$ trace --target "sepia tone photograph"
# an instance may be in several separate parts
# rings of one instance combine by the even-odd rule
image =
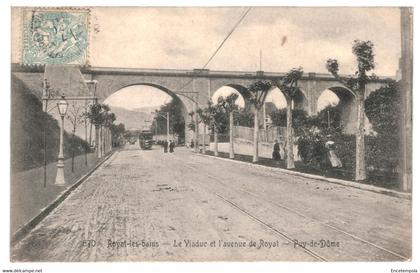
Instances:
[[[12,6],[11,10],[10,171],[10,262],[255,262],[408,262],[412,260],[412,130],[413,49],[413,7],[272,7],[256,6],[222,7],[92,7]]]

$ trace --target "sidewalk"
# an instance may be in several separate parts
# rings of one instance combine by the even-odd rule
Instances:
[[[34,217],[40,213],[40,211],[54,200],[68,187],[74,183],[98,163],[99,161],[94,153],[87,154],[88,163],[86,167],[85,162],[85,155],[80,155],[75,157],[74,168],[74,173],[71,172],[71,158],[65,160],[65,164],[64,171],[67,184],[61,187],[54,185],[57,170],[55,162],[47,165],[47,186],[44,188],[43,167],[36,168],[21,172],[11,174],[11,200],[10,233],[14,234],[17,230]]]

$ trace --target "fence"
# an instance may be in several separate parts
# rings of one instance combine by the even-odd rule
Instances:
[[[273,128],[264,129],[260,129],[259,132],[259,141],[262,142],[274,142],[275,139],[280,140],[284,140],[286,137],[286,128],[284,127],[271,127]],[[233,132],[234,138],[238,138],[253,141],[254,129],[255,128],[239,126],[234,126],[233,128]]]
[[[230,141],[230,137],[229,134],[218,134],[218,142],[221,143],[228,143]],[[211,134],[210,137],[210,142],[214,142],[214,134]]]
[[[281,142],[285,141],[286,137],[286,127],[273,127],[266,129],[259,129],[259,142],[263,142],[272,143],[277,139]],[[241,126],[233,126],[233,135],[235,139],[239,138],[244,140],[253,141],[254,128]],[[229,142],[229,134],[218,134],[218,142],[222,143],[225,142]],[[209,142],[214,142],[214,134],[207,133],[206,138],[206,144],[211,143]],[[203,142],[202,141],[202,134],[199,134],[199,143]]]

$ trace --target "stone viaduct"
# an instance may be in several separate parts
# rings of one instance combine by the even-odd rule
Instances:
[[[134,85],[146,85],[156,87],[174,98],[179,99],[183,102],[183,112],[187,119],[188,113],[194,109],[195,101],[199,107],[205,106],[207,102],[218,89],[224,86],[229,86],[244,94],[244,89],[253,82],[259,79],[279,79],[286,73],[278,73],[258,71],[254,72],[234,71],[217,71],[196,69],[192,70],[157,69],[118,68],[92,67],[81,67],[80,71],[83,76],[84,80],[97,80],[96,95],[100,103],[112,94],[126,87]],[[342,112],[342,121],[348,133],[354,133],[356,124],[356,108],[353,93],[328,74],[306,73],[298,84],[302,95],[294,103],[295,108],[304,109],[308,114],[313,115],[317,113],[317,105],[318,99],[322,92],[328,89],[335,93],[340,99],[340,108]],[[48,77],[44,66],[23,66],[15,64],[12,67],[12,73],[30,87],[37,96],[42,97],[42,83],[44,76],[53,83],[54,79]],[[65,95],[69,96],[92,95],[93,90],[86,88],[67,88]],[[387,78],[381,77],[367,85],[366,96],[386,83]],[[66,78],[63,74],[60,81]],[[54,66],[48,68],[54,70]]]

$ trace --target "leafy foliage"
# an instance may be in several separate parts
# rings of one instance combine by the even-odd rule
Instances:
[[[374,129],[378,134],[383,135],[393,135],[389,132],[395,132],[399,131],[400,125],[401,110],[400,107],[400,95],[398,91],[398,87],[397,83],[391,83],[386,86],[380,88],[374,92],[369,95],[365,102],[365,110],[366,114]]]
[[[339,62],[335,59],[328,59],[326,62],[326,67],[329,72],[339,81],[344,85],[355,93],[359,93],[364,92],[364,85],[372,78],[376,78],[376,76],[374,75],[369,76],[365,73],[368,72],[375,68],[374,59],[374,44],[370,41],[364,41],[356,40],[353,42],[352,51],[356,57],[358,65],[358,69],[355,73],[355,77],[341,77],[338,75],[339,69]]]
[[[365,41],[355,40],[353,44],[352,51],[355,56],[356,56],[357,60],[359,73],[362,73],[367,72],[375,68],[374,59],[374,46],[372,42],[370,41]]]
[[[185,138],[185,122],[182,110],[182,104],[180,100],[176,99],[172,99],[171,101],[161,106],[159,110],[156,110],[157,115],[155,115],[155,121],[152,125],[152,129],[153,131],[157,130],[158,134],[166,134],[166,120],[165,118],[168,111],[169,113],[169,127],[170,132],[178,135],[180,141],[183,142]]]
[[[325,108],[321,111],[320,111],[316,117],[316,123],[318,127],[322,130],[327,132],[327,134],[335,134],[333,135],[340,134],[342,131],[343,127],[341,123],[341,113],[340,109],[336,106],[332,106],[330,105]]]
[[[117,124],[119,125],[113,124],[111,124],[110,128],[112,136],[113,142],[115,145],[119,145],[120,144],[118,140],[122,139],[124,137],[126,130],[125,125],[122,123]]]
[[[231,112],[236,113],[239,109],[238,105],[235,103],[238,97],[238,94],[233,93],[226,97],[222,96],[218,98],[218,101],[214,108],[214,112],[213,115],[215,124],[215,128],[219,131],[217,132],[223,134],[227,133],[227,132],[229,128],[229,115]]]
[[[251,112],[243,110],[238,110],[240,111],[234,112],[234,124],[235,124],[239,126],[249,127],[253,127],[254,125],[254,116]]]
[[[293,111],[292,109],[292,126],[295,130],[302,127],[306,122],[307,120],[307,115],[306,111],[298,109],[294,109]],[[280,109],[280,110],[270,113],[270,117],[272,121],[274,126],[286,127],[287,112],[286,109]]]
[[[298,80],[303,76],[303,71],[302,67],[298,67],[300,68],[294,68],[289,71],[283,78],[272,82],[273,85],[278,87],[282,92],[286,98],[286,100],[290,100],[294,99],[298,95],[300,91],[297,85]]]
[[[377,134],[377,135],[370,138],[370,146],[367,154],[367,158],[370,163],[377,168],[391,171],[397,168],[400,156],[400,139],[401,121],[400,97],[398,85],[397,83],[391,83],[386,86],[380,88],[369,95],[365,102],[365,112]]]
[[[88,110],[84,115],[88,118],[90,123],[98,127],[102,126],[109,127],[111,126],[116,119],[116,115],[110,111],[110,107],[106,104],[93,104],[89,106]]]
[[[272,83],[269,81],[261,80],[253,83],[249,86],[248,86],[247,90],[249,94],[249,98],[248,99],[251,104],[257,109],[261,108],[264,102],[269,90],[272,88]]]
[[[104,115],[102,114],[103,108],[104,107],[100,104],[94,104],[90,105],[88,110],[86,113],[87,118],[88,118],[90,123],[96,126],[100,126],[103,124],[104,120]]]

